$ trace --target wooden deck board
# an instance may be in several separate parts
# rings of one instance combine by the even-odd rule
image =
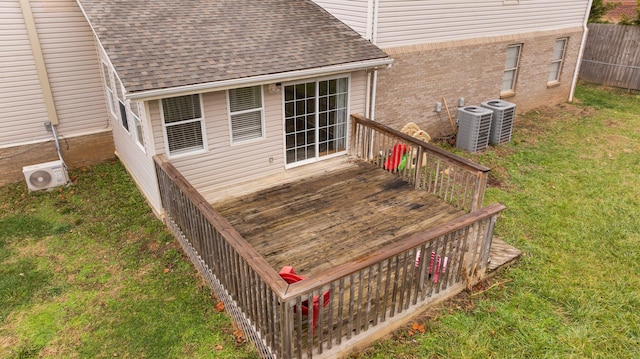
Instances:
[[[407,183],[398,179],[392,174],[364,162],[358,162],[351,167],[314,177],[306,178],[214,204],[214,208],[221,213],[248,242],[277,270],[286,265],[292,265],[298,273],[309,276],[355,259],[383,246],[420,231],[435,227],[465,213],[423,191],[416,191]]]
[[[487,272],[491,273],[498,269],[511,263],[516,260],[522,255],[522,251],[514,247],[509,245],[502,240],[494,236],[492,240],[492,245],[490,249],[490,261],[487,267]]]

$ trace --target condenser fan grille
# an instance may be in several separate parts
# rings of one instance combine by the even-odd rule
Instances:
[[[34,187],[41,188],[46,188],[50,183],[52,178],[50,173],[46,171],[40,170],[33,172],[29,177],[29,181]]]

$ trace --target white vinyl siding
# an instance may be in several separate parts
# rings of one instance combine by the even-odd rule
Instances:
[[[100,72],[100,64],[97,54],[92,32],[85,18],[74,0],[34,0],[30,2],[54,99],[59,122],[58,133],[67,138],[105,131],[109,126],[107,111]],[[51,133],[45,130],[44,122],[49,121],[46,111],[30,43],[27,34],[24,20],[18,1],[0,0],[0,100],[0,125],[2,129],[0,136],[0,147],[6,147],[51,140]]]
[[[500,0],[461,0],[452,2],[448,0],[403,0],[380,0],[377,27],[376,45],[384,48],[487,37],[507,35],[581,27],[588,4],[586,0],[556,0],[522,1],[512,6]],[[362,11],[366,13],[366,7]]]
[[[254,86],[228,90],[228,95],[229,113],[231,132],[231,139],[232,143],[244,142],[244,141],[263,138],[263,117],[262,86]]]
[[[520,54],[522,50],[522,44],[515,44],[507,47],[507,50],[505,66],[502,83],[501,92],[502,93],[514,92],[516,84]]]
[[[367,38],[368,29],[372,26],[368,22],[368,11],[371,11],[370,6],[370,0],[312,0],[344,23],[352,28],[362,36]]]
[[[201,102],[200,95],[196,94],[162,99],[162,115],[167,151],[170,155],[177,155],[206,149],[204,131],[204,121]]]
[[[560,76],[564,59],[566,47],[568,40],[567,38],[561,38],[556,40],[554,48],[554,52],[548,78],[548,82],[552,83],[560,81]]]
[[[114,126],[113,131],[114,144],[119,158],[124,164],[127,170],[131,175],[138,187],[145,196],[148,202],[157,214],[160,214],[162,209],[157,181],[152,153],[147,153],[141,149],[137,142],[132,140],[131,136],[119,126]],[[145,112],[140,112],[140,117],[144,118]],[[135,102],[130,104],[135,107]],[[133,116],[133,111],[128,113]]]
[[[268,91],[263,87],[264,139],[259,141],[248,141],[239,145],[232,144],[226,91],[221,91],[201,94],[205,121],[206,137],[208,141],[208,151],[187,156],[171,157],[171,162],[206,199],[213,200],[220,197],[221,187],[234,186],[241,182],[253,180],[285,171],[283,115],[283,91]],[[364,114],[365,106],[366,73],[361,71],[351,74],[349,85],[349,109],[354,113]],[[149,101],[148,114],[153,124],[152,134],[158,153],[165,153],[164,139],[160,101]],[[148,149],[153,147],[147,144]]]
[[[105,102],[100,72],[100,63],[92,31],[75,0],[32,0],[31,5],[56,106],[59,122],[59,133],[66,136],[102,131],[110,125],[107,116],[107,106]]]
[[[6,146],[20,142],[46,138],[50,138],[50,134],[45,131],[43,123],[48,120],[40,85],[22,13],[18,1],[0,1],[0,32],[2,36],[0,42],[0,124],[2,130],[0,134],[0,146]]]

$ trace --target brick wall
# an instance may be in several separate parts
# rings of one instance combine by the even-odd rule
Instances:
[[[98,163],[115,157],[115,150],[111,131],[106,131],[100,133],[76,137],[64,138],[60,138],[60,145],[65,162],[71,169]],[[58,160],[58,157],[53,139],[51,141],[40,143],[4,148],[0,148],[0,185],[25,180],[22,171],[22,167],[50,161]]]
[[[534,33],[520,36],[509,36],[395,48],[384,50],[396,60],[391,68],[379,71],[378,78],[375,119],[398,129],[408,122],[415,122],[433,137],[450,134],[452,130],[444,104],[439,115],[435,110],[436,102],[443,102],[444,95],[454,121],[456,116],[458,99],[463,97],[465,106],[478,105],[484,101],[499,98],[506,57],[506,49],[509,44],[523,43],[515,96],[503,99],[517,104],[517,112],[521,113],[537,107],[556,104],[567,101],[579,50],[582,33],[581,27],[570,30]],[[569,37],[559,85],[548,88],[547,81],[556,39]]]

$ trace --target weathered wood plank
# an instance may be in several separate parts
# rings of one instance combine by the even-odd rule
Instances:
[[[285,184],[216,204],[216,209],[267,261],[276,271],[285,265],[291,265],[304,275],[312,275],[332,267],[343,264],[368,253],[372,250],[401,239],[416,232],[431,228],[464,214],[464,212],[423,191],[415,191],[412,186],[389,173],[359,160],[353,167]]]

